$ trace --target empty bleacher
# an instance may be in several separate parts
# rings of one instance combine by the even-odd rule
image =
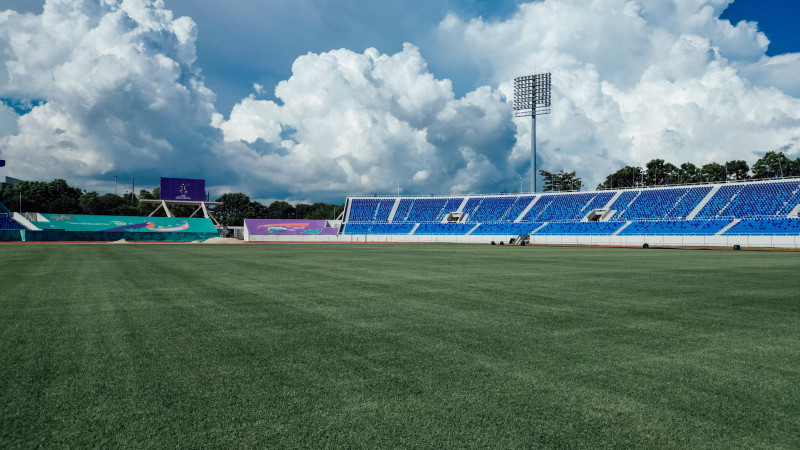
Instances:
[[[743,219],[724,232],[725,235],[734,236],[752,235],[761,236],[769,235],[780,236],[796,236],[800,235],[800,219],[791,219],[783,218],[779,219],[773,218],[761,218],[757,219]]]
[[[522,222],[550,222],[579,221],[589,212],[594,209],[602,208],[613,196],[614,192],[593,192],[589,193],[547,194],[542,195],[538,202],[529,211],[522,220]]]
[[[719,219],[714,220],[672,220],[650,221],[633,221],[618,234],[625,236],[708,236],[716,234],[731,223],[731,220]]]
[[[4,215],[0,215],[0,230],[24,230],[25,228],[24,226],[12,218]]]
[[[611,235],[625,224],[622,222],[554,222],[548,224],[535,232],[536,235]]]
[[[0,202],[0,241],[18,241],[22,240],[23,232],[22,230],[25,230],[25,226],[13,219],[13,214]]]
[[[410,237],[439,236],[464,237],[495,236],[501,239],[526,235],[533,237],[576,236],[628,239],[632,237],[686,237],[697,238],[741,236],[800,236],[800,179],[708,185],[665,187],[583,192],[509,195],[472,195],[432,197],[405,197],[349,198],[343,234],[406,235]]]
[[[800,186],[800,181],[782,181],[780,182],[744,184],[735,184],[722,186],[698,214],[695,218],[714,218],[718,217],[737,218],[775,217],[787,215],[800,201],[798,190]]]

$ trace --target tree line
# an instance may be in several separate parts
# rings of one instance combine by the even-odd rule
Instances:
[[[147,216],[156,209],[158,205],[141,203],[138,199],[160,199],[160,189],[140,190],[138,194],[100,194],[68,185],[64,179],[56,179],[50,182],[24,181],[16,185],[4,184],[0,190],[0,202],[13,212],[31,211],[45,213],[129,216]],[[677,166],[662,159],[653,159],[643,167],[627,166],[607,176],[605,181],[598,185],[598,189],[624,188],[710,182],[741,181],[751,179],[765,179],[781,177],[800,176],[800,157],[792,161],[781,152],[768,152],[751,167],[743,160],[729,161],[723,164],[711,163],[699,167],[689,162]],[[229,226],[242,226],[245,218],[318,220],[325,219],[334,219],[342,213],[344,205],[321,203],[293,205],[285,201],[278,200],[266,205],[253,201],[244,193],[228,193],[216,198],[222,205],[214,207],[214,216],[223,224]],[[539,170],[544,182],[542,191],[574,191],[582,188],[582,181],[574,172]],[[169,207],[176,216],[187,217],[194,213],[195,207],[183,205],[174,205]]]
[[[677,166],[662,159],[654,159],[648,162],[644,167],[626,166],[607,176],[604,182],[600,183],[597,188],[602,189],[625,188],[645,186],[661,186],[675,184],[710,183],[732,181],[744,181],[750,179],[766,179],[782,177],[800,176],[800,158],[792,160],[785,156],[783,152],[777,152],[769,151],[751,167],[743,160],[732,160],[723,164],[712,162],[699,167],[692,163],[687,162]]]
[[[728,161],[723,164],[712,162],[699,167],[689,161],[678,166],[661,159],[652,159],[644,167],[626,166],[607,176],[605,180],[596,187],[600,189],[629,188],[648,186],[662,186],[679,184],[712,183],[731,181],[743,181],[751,179],[765,179],[800,176],[800,158],[792,160],[785,156],[783,152],[768,152],[751,167],[743,160]],[[576,176],[576,171],[568,172],[562,170],[555,172],[539,170],[539,174],[543,181],[542,191],[576,191],[582,188],[582,179]]]
[[[56,179],[50,182],[32,181],[23,181],[16,185],[4,184],[0,191],[0,202],[13,212],[30,212],[99,215],[126,216],[147,216],[157,208],[157,204],[140,203],[138,199],[160,199],[160,188],[156,188],[151,191],[140,190],[138,196],[134,194],[119,195],[111,193],[101,195],[93,191],[87,191],[68,185],[64,179]],[[300,219],[309,220],[334,219],[343,211],[344,205],[321,203],[306,204],[302,203],[295,205],[280,200],[264,205],[257,201],[251,201],[249,197],[242,193],[227,193],[214,200],[223,203],[213,209],[214,216],[223,224],[229,226],[242,226],[245,218],[278,219]],[[171,205],[170,209],[177,217],[188,217],[195,211],[196,207],[188,205]]]

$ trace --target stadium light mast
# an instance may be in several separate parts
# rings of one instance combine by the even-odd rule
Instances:
[[[537,187],[536,180],[537,176],[536,169],[536,116],[550,114],[551,98],[551,73],[543,73],[539,74],[517,77],[514,81],[514,99],[513,106],[515,113],[515,117],[532,117],[531,146],[531,171],[532,175],[531,184],[532,193],[536,193]]]

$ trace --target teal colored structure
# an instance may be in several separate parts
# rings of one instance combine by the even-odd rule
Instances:
[[[41,242],[64,241],[78,242],[105,241],[117,241],[123,239],[127,241],[148,241],[171,242],[181,242],[202,241],[210,238],[219,236],[218,232],[210,233],[178,232],[148,233],[146,232],[113,232],[91,231],[78,231],[56,230],[21,230],[21,240],[27,242]],[[18,239],[8,239],[13,241]]]
[[[130,241],[200,241],[220,235],[209,218],[179,218],[157,217],[77,215],[73,214],[40,214],[47,220],[31,222],[41,230],[22,230],[21,241],[114,241],[124,239]]]
[[[0,230],[0,242],[14,242],[23,241],[23,234],[25,230]]]

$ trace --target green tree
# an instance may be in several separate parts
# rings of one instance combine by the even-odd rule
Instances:
[[[736,181],[740,181],[745,180],[749,178],[749,173],[750,169],[747,163],[743,160],[733,160],[725,163],[725,167],[727,171],[728,180]]]
[[[0,200],[13,211],[20,210],[20,198],[23,211],[49,213],[59,213],[76,214],[81,212],[80,198],[83,193],[80,189],[69,186],[64,179],[56,179],[49,183],[36,181],[24,181],[15,186],[5,186],[0,193]]]
[[[679,178],[679,169],[674,165],[661,159],[654,159],[646,164],[645,175],[645,185],[650,186],[656,186],[665,185],[678,182]]]
[[[606,189],[627,188],[639,186],[641,185],[643,171],[640,167],[626,166],[616,172],[607,176],[606,180],[598,186],[598,189]]]
[[[277,200],[271,203],[267,208],[267,218],[272,219],[295,219],[295,209],[292,205],[285,201]]]
[[[683,184],[697,183],[702,181],[702,178],[700,174],[700,170],[693,163],[687,162],[682,164],[678,170],[678,183]]]
[[[757,179],[800,175],[800,168],[798,168],[796,162],[789,159],[781,152],[769,151],[752,166],[753,178]]]
[[[229,226],[243,226],[244,218],[253,218],[256,214],[256,209],[248,196],[242,193],[226,193],[215,200],[223,203],[214,208],[214,216],[223,224]]]
[[[310,219],[310,215],[314,208],[312,205],[304,203],[298,203],[295,207],[295,218],[302,219]]]
[[[566,191],[579,190],[582,186],[582,179],[576,176],[576,172],[566,172],[562,170],[556,173],[543,170],[539,170],[539,174],[543,179],[543,192],[554,191]]]
[[[80,208],[82,213],[91,215],[102,214],[99,210],[100,205],[99,198],[99,193],[92,191],[94,192],[85,192],[80,196],[79,201]]]
[[[338,205],[322,203],[315,203],[311,206],[311,210],[302,218],[313,220],[329,220],[334,219],[344,210],[344,205]]]
[[[127,205],[130,201],[130,195],[119,196],[112,193],[108,193],[98,197],[98,201],[99,205],[97,213],[105,215],[127,215]]]
[[[701,179],[705,182],[724,182],[726,179],[726,171],[725,166],[717,163],[709,163],[701,167],[700,172]]]

